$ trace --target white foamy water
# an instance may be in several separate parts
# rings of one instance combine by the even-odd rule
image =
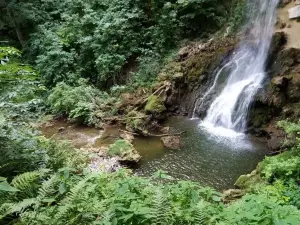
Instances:
[[[230,64],[229,74],[225,86],[218,96],[217,95],[207,112],[207,115],[202,124],[208,130],[218,135],[236,137],[245,132],[249,108],[254,96],[261,87],[265,77],[265,66],[272,37],[275,21],[276,23],[276,11],[278,0],[249,0],[247,12],[249,13],[246,24],[243,29],[243,37],[241,42],[234,52],[230,60],[221,70],[222,70]],[[218,72],[216,76],[213,84],[204,96],[205,98],[215,87],[221,71]]]

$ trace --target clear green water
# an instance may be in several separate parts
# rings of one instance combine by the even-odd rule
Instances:
[[[168,120],[168,125],[171,126],[173,131],[187,131],[182,137],[183,147],[179,150],[168,150],[163,147],[159,139],[139,139],[135,140],[136,147],[140,152],[143,157],[139,168],[135,170],[137,174],[147,176],[151,175],[159,169],[165,170],[168,174],[177,179],[193,180],[199,182],[203,185],[208,185],[220,190],[232,188],[237,178],[241,175],[251,172],[264,157],[266,153],[266,147],[264,143],[257,140],[239,138],[234,140],[216,141],[216,137],[212,137],[199,126],[199,120],[192,120],[180,117],[175,117]]]
[[[136,137],[134,141],[134,147],[142,154],[142,159],[135,169],[135,173],[144,176],[150,176],[158,170],[163,170],[176,179],[192,180],[200,183],[203,185],[208,185],[220,190],[231,188],[236,180],[240,175],[248,173],[255,169],[257,163],[263,159],[266,152],[266,147],[264,143],[256,140],[244,140],[240,138],[220,142],[216,137],[212,137],[199,126],[199,120],[191,120],[187,118],[179,117],[173,117],[165,124],[171,127],[171,132],[182,131],[187,131],[182,136],[183,147],[179,150],[171,150],[164,148],[160,139],[156,137],[146,138]],[[46,137],[50,137],[61,140],[69,140],[78,148],[87,146],[98,147],[111,144],[119,137],[119,131],[117,127],[108,127],[103,130],[71,124],[64,121],[53,121],[52,126],[42,127],[41,131]],[[59,132],[62,128],[64,130]]]

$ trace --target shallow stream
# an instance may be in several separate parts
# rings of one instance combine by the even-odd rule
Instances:
[[[180,179],[197,181],[203,185],[208,185],[220,190],[232,188],[235,181],[240,175],[248,173],[255,169],[257,163],[263,159],[266,152],[266,147],[263,142],[243,136],[226,139],[211,135],[199,126],[199,120],[191,120],[187,118],[179,117],[173,117],[165,124],[171,127],[171,132],[180,131],[187,131],[182,136],[183,147],[179,150],[171,150],[164,148],[159,138],[155,137],[147,138],[136,137],[134,141],[134,145],[143,158],[135,170],[136,174],[146,176],[150,176],[159,169],[163,170],[176,179]],[[47,138],[52,137],[63,140],[69,140],[77,147],[82,147],[88,145],[94,147],[98,147],[110,144],[116,140],[119,134],[118,128],[114,127],[108,127],[103,131],[93,128],[75,125],[62,121],[56,121],[50,126],[45,126],[41,129],[43,133]]]

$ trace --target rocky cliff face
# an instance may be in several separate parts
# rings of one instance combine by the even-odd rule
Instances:
[[[249,120],[249,132],[254,133],[259,136],[266,135],[269,139],[269,147],[273,150],[278,150],[284,137],[282,133],[278,130],[276,125],[277,121],[287,119],[292,121],[299,120],[300,114],[300,48],[286,48],[287,40],[288,36],[283,32],[274,34],[271,51],[270,52],[270,58],[267,70],[268,75],[264,89],[256,96],[256,100],[254,101]]]
[[[222,63],[233,50],[236,43],[236,38],[230,37],[226,37],[208,41],[205,43],[193,42],[179,50],[176,61],[169,63],[161,72],[158,79],[161,81],[171,81],[171,87],[167,94],[165,104],[169,112],[184,115],[192,116],[196,101],[208,88],[211,84],[211,82],[214,78],[214,72]],[[202,109],[206,109],[210,103],[208,98]],[[197,115],[203,114],[205,110],[200,109],[196,111]]]

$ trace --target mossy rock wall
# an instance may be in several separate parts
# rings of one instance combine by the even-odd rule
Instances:
[[[191,115],[197,98],[202,95],[207,89],[211,80],[214,79],[213,72],[224,60],[230,53],[233,49],[238,39],[231,37],[227,37],[225,38],[219,38],[214,40],[210,40],[206,43],[194,42],[180,49],[175,60],[166,65],[158,76],[159,81],[165,81],[167,80],[172,82],[172,87],[167,94],[167,98],[165,104],[169,112],[173,112],[185,115]]]

